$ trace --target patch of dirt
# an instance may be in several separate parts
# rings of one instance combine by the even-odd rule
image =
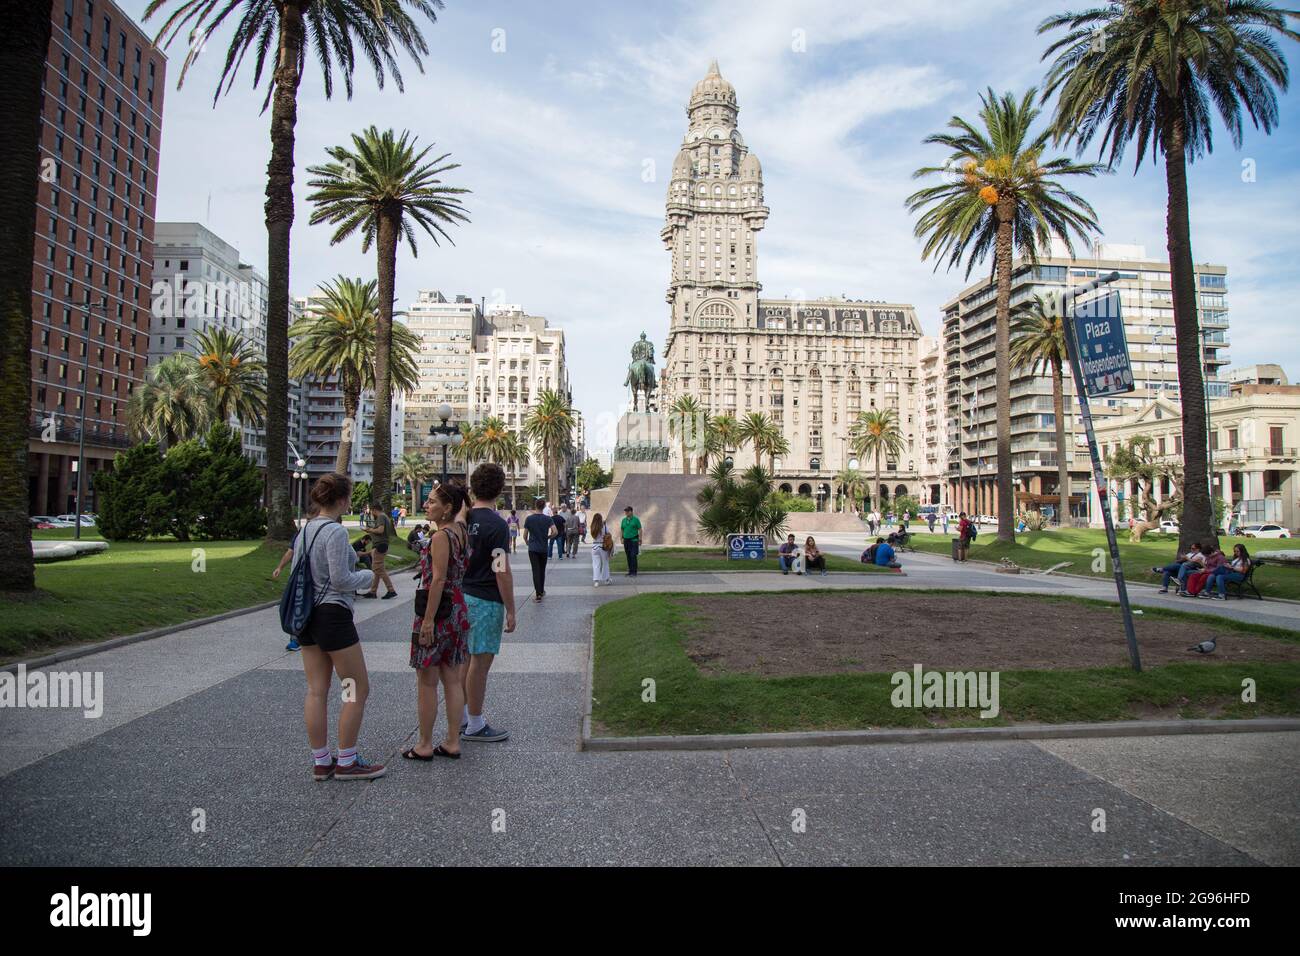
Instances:
[[[918,662],[928,670],[1080,669],[1128,665],[1127,648],[1120,609],[1053,601],[1018,595],[968,595],[942,596],[894,591],[869,595],[836,593],[677,597],[690,618],[687,654],[704,672],[784,676],[909,670]],[[1134,619],[1143,668],[1173,662],[1300,661],[1300,645],[1197,622],[1189,623],[1139,616]],[[1219,642],[1210,656],[1189,652],[1187,648],[1214,635]]]

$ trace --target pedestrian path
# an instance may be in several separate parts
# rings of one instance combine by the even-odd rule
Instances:
[[[398,577],[399,600],[358,602],[358,626],[373,677],[361,747],[368,758],[390,763],[386,779],[359,785],[311,783],[301,718],[303,684],[298,656],[285,652],[274,608],[88,656],[54,667],[104,674],[104,716],[93,720],[66,710],[0,709],[0,864],[534,864],[1149,863],[1234,864],[1300,862],[1300,733],[1068,742],[1013,742],[682,753],[585,753],[578,750],[592,613],[605,602],[653,590],[771,590],[800,587],[949,587],[958,583],[941,559],[908,555],[908,577],[870,574],[804,579],[771,573],[619,576],[609,588],[592,588],[589,559],[549,563],[546,602],[531,602],[523,552],[512,558],[519,612],[516,633],[507,635],[489,686],[488,717],[513,733],[505,744],[466,745],[462,761],[411,765],[396,756],[415,731],[415,687],[406,662],[411,621],[409,577]],[[961,586],[1011,589],[1003,575],[969,566],[956,570]],[[1093,582],[1048,579],[1056,590],[1101,590]],[[1107,810],[1106,834],[1091,827],[1097,808]],[[1036,589],[1046,583],[1027,577],[1015,589]]]

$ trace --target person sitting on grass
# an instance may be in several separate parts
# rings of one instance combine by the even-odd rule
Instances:
[[[1162,574],[1162,583],[1158,593],[1168,593],[1171,578],[1177,577],[1177,593],[1183,596],[1186,592],[1186,580],[1188,575],[1202,567],[1206,560],[1199,542],[1194,542],[1186,554],[1181,554],[1176,557],[1175,561],[1162,567],[1152,567],[1152,573]]]
[[[861,563],[868,564],[874,564],[878,544],[872,543],[862,554],[860,558]]]
[[[352,544],[352,548],[357,554],[357,566],[372,569],[371,546],[371,539],[370,535],[365,535]]]
[[[901,566],[895,559],[895,549],[883,538],[878,538],[875,546],[874,563],[877,566],[886,567],[894,569],[902,568]]]
[[[825,555],[820,552],[813,537],[809,535],[806,539],[804,547],[804,564],[807,571],[819,570],[821,576],[825,576],[827,572]]]
[[[789,534],[786,541],[778,548],[778,563],[783,574],[789,574],[790,569],[794,566],[795,559],[798,554],[798,547],[796,543],[794,534]],[[803,574],[802,570],[797,570],[796,574]]]

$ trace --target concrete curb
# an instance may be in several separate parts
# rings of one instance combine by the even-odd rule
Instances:
[[[853,745],[981,742],[1005,740],[1068,739],[1236,733],[1300,732],[1300,718],[1263,718],[1244,720],[1218,720],[1210,719],[1025,725],[997,727],[894,729],[743,734],[622,737],[590,737],[588,720],[584,721],[583,750],[598,752],[631,751],[686,751],[784,747],[817,747]]]
[[[274,607],[280,603],[279,599],[272,601],[131,635],[109,639],[102,642],[65,649],[46,656],[17,660],[0,665],[0,671],[15,672],[20,664],[30,669],[47,666],[179,632]]]
[[[586,745],[592,738],[592,718],[594,683],[594,648],[595,614],[599,609],[599,605],[592,613],[592,618],[587,650],[587,665],[583,691],[584,695],[584,704],[579,743],[579,750],[587,749]]]

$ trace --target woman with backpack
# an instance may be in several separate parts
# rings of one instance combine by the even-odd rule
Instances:
[[[598,587],[603,584],[608,585],[612,583],[610,572],[610,559],[614,544],[612,537],[606,529],[604,520],[601,514],[597,513],[592,516],[589,528],[592,540],[591,551],[593,574],[593,586]]]
[[[958,535],[958,555],[957,560],[964,562],[967,558],[967,554],[971,542],[976,536],[975,524],[967,516],[965,512],[961,512],[959,516]]]
[[[419,741],[401,753],[406,760],[430,761],[437,757],[460,759],[460,722],[466,701],[464,684],[469,658],[470,623],[462,586],[468,559],[468,540],[465,522],[458,520],[469,499],[465,487],[451,482],[436,485],[425,504],[427,518],[438,527],[421,556],[418,588],[415,601],[415,619],[411,636],[410,666],[416,670]],[[447,728],[442,744],[433,745],[433,732],[437,717],[439,681],[445,698]]]
[[[309,494],[317,513],[297,535],[294,546],[294,570],[290,576],[289,588],[301,562],[309,562],[313,604],[305,627],[298,636],[307,686],[304,707],[304,717],[314,764],[313,780],[370,780],[384,775],[385,767],[365,762],[358,753],[357,742],[368,695],[368,673],[353,616],[353,593],[373,583],[373,571],[356,569],[357,557],[340,517],[350,512],[352,480],[338,473],[328,473],[316,481]],[[331,757],[328,741],[328,701],[332,676],[336,672],[345,691],[338,724],[338,757]]]

